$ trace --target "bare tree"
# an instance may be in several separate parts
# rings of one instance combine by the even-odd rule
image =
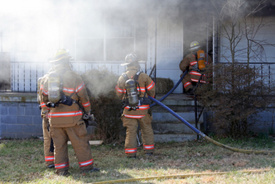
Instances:
[[[219,35],[221,39],[221,60],[226,62],[215,64],[214,70],[215,74],[215,85],[213,87],[210,79],[208,85],[204,85],[196,92],[199,94],[201,103],[210,108],[210,109],[214,114],[215,119],[214,124],[219,134],[226,134],[235,137],[247,135],[248,131],[248,118],[253,114],[257,113],[260,108],[265,108],[268,102],[265,98],[270,91],[270,89],[264,82],[265,76],[262,75],[261,70],[254,65],[255,62],[262,63],[266,61],[264,46],[274,46],[274,44],[269,43],[265,40],[259,39],[257,37],[260,32],[268,23],[265,22],[263,18],[255,17],[266,6],[266,0],[254,1],[238,0],[225,0],[217,16],[220,27],[220,31]]]

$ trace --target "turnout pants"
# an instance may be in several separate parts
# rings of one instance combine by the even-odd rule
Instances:
[[[185,91],[189,91],[188,90],[193,88],[194,85],[196,85],[196,82],[197,84],[202,74],[198,72],[194,71],[190,71],[190,72],[186,74],[182,81]],[[204,78],[203,76],[200,81],[200,83],[206,83],[205,79]]]
[[[44,150],[45,162],[46,166],[53,165],[54,163],[54,156],[53,143],[50,135],[49,128],[49,123],[48,118],[44,117],[43,117],[42,121],[43,133],[44,146]],[[52,143],[52,148],[51,146]]]
[[[137,133],[138,123],[140,124],[142,140],[143,142],[143,148],[146,154],[147,153],[153,153],[154,149],[154,136],[152,126],[151,124],[152,118],[149,114],[146,114],[144,118],[139,119],[127,118],[123,116],[122,117],[123,126],[126,127],[126,131],[125,148],[125,154],[128,156],[135,156],[137,151]]]
[[[91,153],[91,149],[88,141],[87,130],[84,122],[82,124],[74,126],[75,127],[69,127],[63,128],[51,127],[51,133],[54,143],[55,153],[54,151],[55,161],[55,167],[59,173],[60,172],[63,171],[68,170],[69,166],[69,162],[68,151],[67,141],[70,140],[72,144],[75,153],[81,170],[89,170],[93,168],[93,161]]]

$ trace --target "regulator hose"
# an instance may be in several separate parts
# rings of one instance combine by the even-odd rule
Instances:
[[[199,130],[194,127],[188,122],[164,104],[154,98],[149,96],[150,99],[167,110],[168,111],[174,116],[186,125],[191,129],[197,134],[216,145],[230,150],[233,151],[237,152],[246,153],[251,154],[249,153],[260,154],[274,154],[275,152],[275,151],[257,150],[249,150],[241,149],[233,147],[228,146],[214,140],[209,137]]]
[[[176,84],[167,94],[162,97],[159,101],[162,101],[168,96],[176,89],[183,79],[188,72],[187,69],[182,75],[178,82]],[[149,106],[152,107],[156,105],[156,103],[154,103]]]
[[[135,178],[123,179],[115,180],[103,181],[97,182],[93,182],[93,184],[103,184],[122,183],[126,183],[140,181],[145,181],[157,179],[166,179],[179,178],[184,179],[184,178],[197,176],[197,177],[201,176],[205,176],[220,175],[228,174],[231,172],[212,172],[214,173],[208,172],[210,173],[200,173],[182,174],[171,175],[159,176],[147,177]],[[262,169],[258,170],[250,170],[238,171],[238,173],[256,173],[267,172],[271,170],[269,169]]]

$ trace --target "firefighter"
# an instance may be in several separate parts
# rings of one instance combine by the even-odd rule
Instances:
[[[49,109],[45,104],[44,102],[41,102],[41,96],[43,92],[42,89],[43,89],[43,85],[44,79],[45,79],[47,74],[42,77],[38,79],[37,101],[38,101],[40,109],[41,109],[42,127],[43,133],[44,147],[44,151],[45,163],[47,168],[54,168],[54,151],[53,142],[50,135],[49,130],[49,126],[48,113]]]
[[[188,72],[185,76],[182,81],[185,93],[191,95],[195,94],[193,90],[194,88],[198,82],[203,83],[208,83],[206,82],[206,78],[205,71],[207,66],[210,62],[211,58],[202,50],[201,51],[200,46],[197,41],[193,41],[190,45],[190,53],[186,55],[180,63],[179,67],[184,73],[187,69]],[[205,58],[208,57],[207,59]]]
[[[86,126],[82,117],[84,115],[90,115],[91,106],[85,85],[80,76],[74,72],[72,70],[70,66],[70,54],[64,49],[59,49],[51,61],[53,65],[52,70],[45,79],[43,87],[42,101],[50,108],[50,112],[48,114],[50,126],[50,134],[52,137],[54,144],[55,169],[57,174],[62,175],[68,175],[69,164],[68,149],[67,142],[70,140],[76,155],[80,168],[82,172],[95,172],[100,170],[94,167],[94,164],[88,139]]]
[[[123,111],[121,119],[122,119],[123,125],[126,129],[125,149],[125,153],[128,158],[136,158],[137,148],[137,134],[138,122],[140,126],[143,144],[143,149],[146,155],[152,155],[154,151],[154,136],[152,127],[151,123],[152,119],[151,115],[148,113],[150,101],[148,98],[148,95],[154,97],[155,95],[155,84],[153,80],[146,74],[140,71],[140,66],[137,57],[133,52],[125,57],[125,63],[121,65],[126,67],[126,73],[123,73],[119,78],[117,82],[116,89],[116,93],[119,98],[123,100]]]

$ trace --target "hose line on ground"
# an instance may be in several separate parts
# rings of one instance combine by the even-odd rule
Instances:
[[[168,179],[179,178],[183,179],[188,177],[192,177],[207,176],[220,175],[229,174],[230,172],[211,172],[209,173],[200,173],[182,174],[173,175],[157,176],[150,177],[132,178],[127,179],[111,180],[107,181],[95,182],[92,184],[105,184],[110,183],[108,184],[117,183],[126,183],[140,181],[145,181],[157,179]],[[238,173],[258,173],[267,172],[271,170],[269,169],[263,169],[259,170],[250,170],[238,171]]]
[[[241,149],[233,147],[228,146],[214,140],[209,137],[203,133],[199,130],[194,127],[188,122],[164,104],[154,98],[149,96],[150,99],[167,110],[174,116],[186,125],[196,133],[210,142],[218,146],[228,149],[232,151],[244,153],[264,154],[268,154],[275,153],[275,151],[259,150],[249,150]]]

